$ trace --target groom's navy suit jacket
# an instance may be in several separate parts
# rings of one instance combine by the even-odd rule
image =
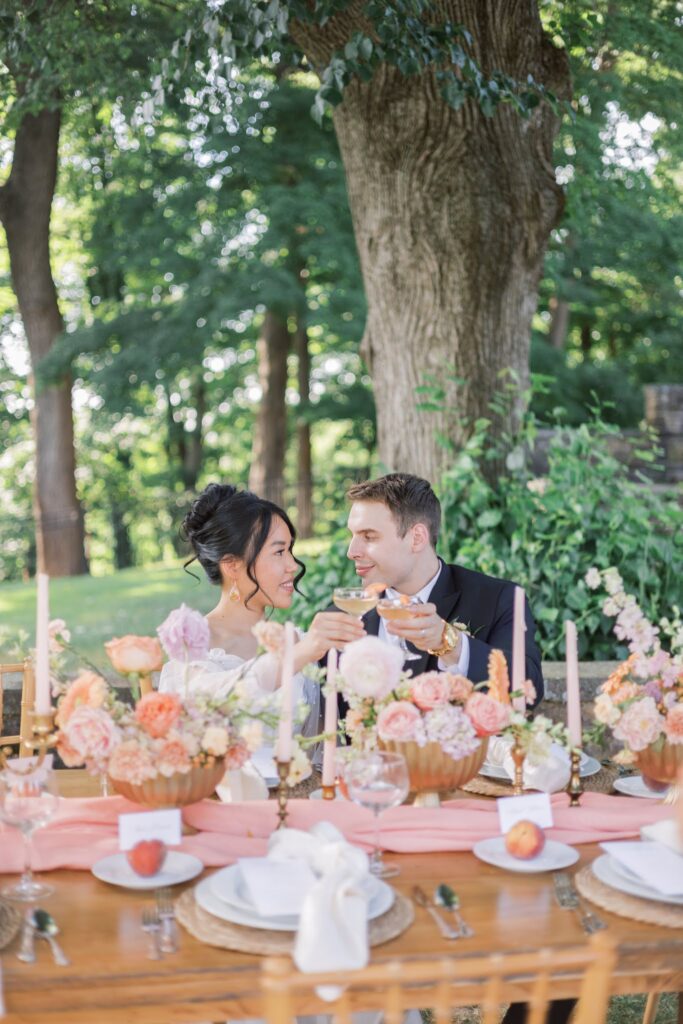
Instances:
[[[464,623],[469,634],[470,656],[467,677],[475,683],[488,679],[488,658],[492,649],[500,649],[505,654],[512,679],[512,642],[514,595],[515,584],[455,565],[442,563],[442,569],[428,600],[435,605],[439,616],[446,621]],[[535,622],[525,601],[525,617],[526,627],[525,642],[526,652],[525,679],[531,679],[536,691],[534,706],[542,699],[544,692],[540,653],[535,641]],[[438,669],[438,657],[409,646],[421,659],[406,662],[404,667],[414,675]],[[362,618],[368,635],[378,635],[380,620],[377,610],[372,610]],[[340,713],[346,709],[344,701]]]

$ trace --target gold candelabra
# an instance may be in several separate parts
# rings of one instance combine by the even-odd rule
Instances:
[[[322,800],[335,800],[336,794],[336,786],[334,782],[333,784],[329,785],[322,785]]]
[[[287,810],[288,792],[287,778],[289,774],[290,762],[278,760],[277,767],[279,780],[278,791],[278,816],[279,822],[277,827],[278,829],[286,827],[286,821],[288,814]]]
[[[55,721],[56,709],[52,709],[48,712],[31,712],[31,738],[22,737],[19,746],[19,756],[22,756],[24,746],[31,752],[31,763],[22,768],[8,764],[12,758],[8,748],[14,744],[4,742],[0,737],[0,769],[16,775],[27,775],[34,771],[41,766],[50,747],[55,746],[58,736],[58,731],[55,727]]]
[[[518,736],[515,736],[514,743],[511,749],[511,754],[514,764],[514,771],[513,794],[517,796],[523,795],[523,769],[525,757],[525,752]]]
[[[570,799],[569,806],[574,807],[579,806],[581,796],[583,792],[583,786],[580,775],[581,753],[579,749],[573,748],[570,753],[570,767],[571,765],[570,777],[567,789]]]

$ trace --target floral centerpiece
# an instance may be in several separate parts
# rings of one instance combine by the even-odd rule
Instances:
[[[592,735],[599,740],[607,728],[624,746],[615,759],[624,764],[637,764],[645,779],[664,784],[672,782],[683,765],[683,625],[677,612],[674,620],[662,619],[656,626],[646,617],[634,596],[626,593],[618,569],[611,567],[605,570],[590,569],[584,578],[591,589],[603,587],[606,593],[602,608],[604,614],[615,619],[614,632],[616,637],[627,644],[629,655],[601,687],[594,706],[594,713],[597,724]],[[668,637],[670,644],[668,652],[662,645],[662,636]]]
[[[132,705],[123,700],[108,682],[92,668],[81,672],[76,679],[60,687],[56,723],[59,729],[57,751],[67,767],[84,766],[91,772],[107,774],[116,790],[133,800],[153,806],[174,806],[191,802],[211,793],[226,770],[239,769],[263,742],[263,726],[273,727],[277,720],[277,695],[264,692],[251,672],[252,661],[238,669],[193,676],[193,665],[208,655],[209,631],[203,615],[184,606],[172,612],[157,630],[166,654],[184,664],[184,693],[147,692]],[[302,776],[301,758],[309,764],[304,754],[295,745],[289,782],[294,785]],[[121,648],[116,650],[120,668],[132,661],[123,662]],[[137,648],[141,658],[147,645]],[[58,643],[64,639],[63,633],[56,637]]]
[[[412,678],[402,671],[403,655],[399,649],[374,637],[366,637],[348,645],[341,656],[339,665],[340,687],[349,707],[343,727],[353,746],[364,749],[380,746],[401,751],[407,757],[412,789],[432,794],[424,802],[433,803],[435,790],[461,787],[477,773],[485,757],[489,737],[515,728],[530,736],[535,734],[522,712],[513,711],[505,658],[501,651],[493,651],[489,664],[489,680],[475,685],[462,675],[432,671]],[[526,700],[531,704],[535,695],[529,682],[525,687]]]

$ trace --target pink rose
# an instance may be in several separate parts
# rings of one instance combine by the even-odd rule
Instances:
[[[208,623],[201,613],[182,604],[179,608],[172,611],[163,623],[158,627],[157,632],[164,648],[170,658],[181,661],[202,660],[209,652],[210,635]]]
[[[389,695],[399,682],[403,665],[403,654],[398,647],[385,643],[375,636],[368,636],[347,645],[340,657],[339,671],[343,681],[343,689],[359,696],[379,700]]]
[[[73,712],[64,729],[64,739],[69,751],[79,755],[83,761],[90,762],[99,768],[103,768],[112,752],[121,739],[121,732],[104,710],[83,705]]]
[[[114,638],[104,644],[105,650],[115,670],[123,674],[135,673],[148,674],[161,669],[163,662],[163,653],[158,639],[144,636],[127,635],[120,638]]]
[[[415,705],[422,710],[430,710],[440,705],[448,704],[451,698],[451,687],[450,680],[447,676],[433,670],[416,677],[411,687],[410,696]]]
[[[225,762],[226,770],[236,770],[242,767],[249,758],[249,751],[245,742],[238,738],[227,751],[225,755]]]
[[[108,770],[110,776],[115,779],[138,785],[156,776],[157,772],[151,751],[141,746],[134,740],[128,740],[121,743],[115,748],[109,761]]]
[[[64,619],[51,619],[48,625],[49,649],[52,653],[59,653],[64,650],[64,643],[69,644],[71,637],[70,631],[66,627]]]
[[[669,742],[677,744],[683,744],[683,704],[680,703],[673,706],[668,712],[664,721],[663,728]]]
[[[472,682],[464,676],[458,674],[454,675],[449,673],[443,673],[449,682],[451,691],[450,697],[451,701],[465,702],[472,693],[474,688]]]
[[[501,703],[485,693],[475,692],[468,699],[465,705],[465,711],[472,723],[478,736],[483,736],[495,735],[508,725],[510,717],[510,705]]]
[[[177,773],[188,773],[192,766],[187,747],[181,738],[176,735],[165,739],[156,755],[156,765],[158,773],[168,778]]]
[[[414,739],[417,725],[421,720],[421,714],[417,707],[409,701],[395,701],[385,707],[378,716],[377,725],[377,731],[381,740],[409,741]]]
[[[627,707],[613,730],[614,737],[624,742],[634,753],[643,750],[657,739],[661,734],[664,721],[657,708],[655,701],[650,697],[646,697],[635,701]]]

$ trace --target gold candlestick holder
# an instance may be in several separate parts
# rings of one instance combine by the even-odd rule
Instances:
[[[569,807],[574,807],[579,806],[581,796],[583,792],[583,785],[581,780],[580,771],[581,755],[580,750],[573,748],[570,753],[570,764],[571,768],[570,779],[567,787],[567,791],[570,797]]]
[[[514,764],[513,795],[518,796],[523,795],[523,769],[525,758],[525,752],[518,737],[515,737],[514,743],[511,749],[511,754]]]
[[[277,828],[279,829],[286,826],[287,812],[288,790],[287,779],[289,774],[290,762],[277,760],[277,765],[279,781],[278,790],[278,816],[279,822]]]
[[[329,785],[322,784],[322,800],[335,800],[336,796],[336,786],[333,782],[333,784]]]
[[[31,712],[31,738],[24,737],[20,743],[19,756],[29,756],[38,758],[35,762],[23,768],[8,765],[14,755],[5,749],[15,744],[3,742],[0,738],[0,769],[16,775],[28,775],[41,766],[49,749],[55,746],[59,734],[55,727],[56,709],[52,709],[48,712]],[[23,754],[24,747],[31,751],[29,755]]]

